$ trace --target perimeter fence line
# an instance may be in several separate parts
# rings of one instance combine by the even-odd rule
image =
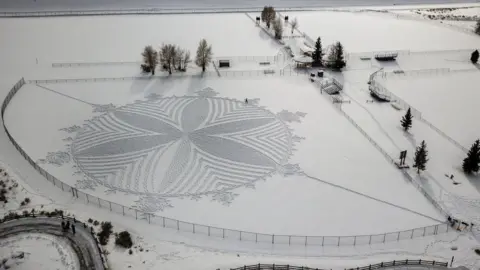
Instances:
[[[424,260],[411,260],[407,259],[405,260],[398,260],[383,262],[375,264],[371,264],[367,266],[358,267],[354,268],[345,268],[345,270],[371,270],[401,266],[429,266],[444,267],[448,267],[448,262],[443,262]],[[257,264],[253,265],[245,265],[240,267],[234,268],[230,268],[230,270],[326,270],[319,268],[314,268],[302,266],[287,265],[275,264]]]
[[[50,65],[54,68],[81,67],[107,66],[124,65],[137,65],[140,69],[140,65],[144,62],[138,61],[102,61],[98,62],[55,62]],[[274,55],[272,56],[218,56],[213,58],[213,61],[225,60],[229,60],[235,62],[271,62],[275,63],[280,60],[278,55]]]
[[[141,211],[137,209],[119,204],[93,196],[63,182],[48,172],[35,162],[15,140],[11,135],[3,120],[3,127],[9,139],[17,150],[30,164],[34,169],[55,186],[70,194],[75,198],[82,201],[87,204],[92,204],[101,208],[106,209],[112,212],[161,226],[179,231],[219,238],[259,243],[294,245],[315,246],[351,246],[376,244],[403,240],[446,233],[453,229],[445,223],[403,231],[391,232],[382,234],[368,235],[340,236],[309,236],[265,234],[217,227],[182,221],[146,212]],[[2,121],[6,108],[11,100],[22,86],[27,82],[22,77],[13,87],[9,92],[2,104],[1,113]]]

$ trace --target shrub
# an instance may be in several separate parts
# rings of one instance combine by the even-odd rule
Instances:
[[[126,231],[122,231],[116,236],[115,243],[117,245],[126,248],[131,248],[133,244],[130,233]]]
[[[27,204],[31,202],[30,198],[26,197],[28,198],[25,198],[24,202],[25,200],[25,204]]]
[[[145,64],[141,64],[141,68],[144,73],[150,73],[151,71],[151,70],[150,66],[149,66]]]
[[[94,226],[98,226],[100,224],[96,219],[93,223]]]
[[[133,253],[133,252],[130,248],[129,253],[131,256]]]
[[[101,231],[97,234],[101,245],[106,245],[108,242],[109,238],[113,231],[112,232],[113,227],[111,223],[112,222],[102,222]]]
[[[89,218],[88,221],[88,223],[93,223],[93,219],[91,218]]]

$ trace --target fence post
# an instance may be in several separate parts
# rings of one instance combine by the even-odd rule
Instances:
[[[222,229],[222,238],[225,238],[225,229]]]
[[[384,234],[383,243],[385,243],[386,238],[386,234]]]
[[[274,244],[274,233],[272,236],[272,244]]]
[[[89,203],[88,194],[86,194],[87,204]]]
[[[137,214],[137,210],[135,208],[135,213],[136,221],[138,219]]]
[[[400,232],[398,232],[397,237],[397,243],[399,240]]]
[[[356,246],[356,240],[357,236],[354,236],[354,246]]]
[[[411,238],[412,239],[413,239],[413,235],[414,229],[412,229]]]
[[[424,235],[425,237],[426,231],[426,227],[424,227],[423,237]]]
[[[307,246],[308,236],[305,236],[305,246]]]
[[[289,246],[291,243],[291,236],[289,236]]]
[[[63,182],[60,182],[61,184],[62,191],[64,191]]]
[[[177,220],[177,230],[179,230],[179,220]]]
[[[324,246],[324,238],[326,237],[322,236],[322,246]]]
[[[394,259],[393,264],[394,267],[396,263],[396,262]]]
[[[340,238],[342,237],[338,237],[338,241],[337,246],[341,245],[340,244]]]
[[[195,224],[191,224],[193,225],[193,232],[195,235]]]
[[[98,200],[99,207],[101,208],[100,198],[97,198]]]
[[[124,208],[123,204],[122,206],[122,211],[123,217],[125,215]]]
[[[111,203],[109,200],[110,211],[112,212],[112,208]]]
[[[149,213],[147,213],[147,218],[150,225],[151,221],[150,218],[151,220],[151,214]]]
[[[255,242],[257,243],[258,234],[256,232],[255,235]]]
[[[206,227],[208,228],[208,236],[210,236],[210,226]]]

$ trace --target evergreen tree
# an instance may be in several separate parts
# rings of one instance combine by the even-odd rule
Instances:
[[[411,109],[409,108],[406,113],[401,120],[401,124],[404,130],[404,131],[408,131],[411,128],[412,124],[412,119],[413,117],[411,113]]]
[[[476,172],[475,173],[479,171],[480,157],[480,140],[477,139],[470,149],[468,153],[466,158],[463,160],[463,164],[462,167],[465,173],[470,174],[474,172]]]
[[[319,66],[319,67],[323,66],[323,58],[324,54],[322,50],[322,46],[321,39],[322,38],[318,37],[315,44],[315,48],[313,53],[312,54],[313,66]]]
[[[473,64],[476,64],[478,62],[479,56],[479,52],[480,51],[476,50],[471,54],[471,59],[470,59]]]
[[[477,22],[474,32],[479,35],[480,35],[480,20],[478,21]]]
[[[416,148],[415,156],[414,159],[414,163],[413,167],[416,168],[417,168],[417,172],[418,174],[426,169],[426,164],[428,161],[428,157],[427,159],[428,153],[428,152],[426,148],[426,144],[425,141],[422,141],[420,146]]]
[[[343,46],[340,42],[336,42],[331,48],[328,58],[328,66],[333,69],[339,70],[346,66],[346,63],[344,59],[344,51]]]

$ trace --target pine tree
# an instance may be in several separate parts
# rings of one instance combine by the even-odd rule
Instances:
[[[319,67],[323,66],[323,58],[324,54],[322,50],[322,46],[321,39],[322,38],[318,37],[315,44],[315,48],[313,53],[312,54],[313,66],[319,66]]]
[[[416,148],[416,150],[414,159],[414,163],[413,167],[417,168],[417,172],[418,174],[426,169],[426,164],[428,161],[428,157],[427,159],[428,153],[428,152],[426,148],[426,144],[425,141],[422,141],[420,146]]]
[[[479,35],[480,35],[480,20],[478,20],[476,25],[475,28],[474,32]]]
[[[404,131],[408,131],[411,128],[412,124],[412,119],[413,117],[411,113],[411,109],[409,108],[406,113],[401,120],[401,124],[404,130]]]
[[[476,173],[479,171],[480,157],[480,140],[477,139],[473,145],[471,147],[468,153],[466,158],[463,160],[463,164],[462,167],[465,173],[470,174],[474,172]]]
[[[471,54],[471,59],[470,59],[473,64],[476,64],[478,62],[479,56],[479,52],[480,51],[476,50]]]

